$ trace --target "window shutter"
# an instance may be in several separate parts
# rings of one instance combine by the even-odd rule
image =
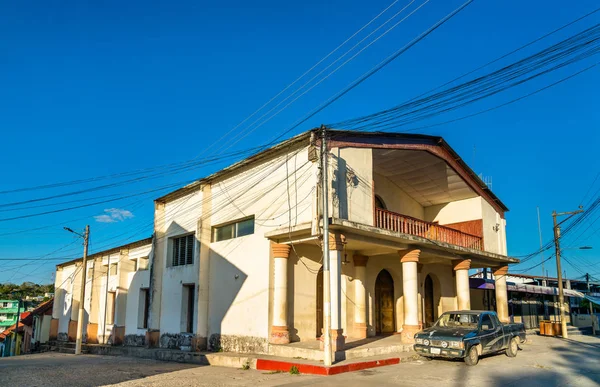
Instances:
[[[190,235],[185,239],[187,239],[186,260],[185,264],[192,264],[193,262],[194,242],[194,235]]]

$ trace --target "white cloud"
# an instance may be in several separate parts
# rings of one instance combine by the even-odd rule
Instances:
[[[104,223],[110,223],[121,222],[127,219],[135,217],[131,211],[117,208],[104,209],[104,212],[107,214],[99,215],[94,217],[97,222]]]

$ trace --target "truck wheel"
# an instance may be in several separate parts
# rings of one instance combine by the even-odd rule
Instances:
[[[509,357],[515,357],[517,356],[518,348],[518,342],[516,337],[513,337],[510,341],[506,350],[506,355]]]
[[[464,359],[466,365],[471,366],[477,365],[479,360],[479,354],[477,349],[476,346],[472,346],[469,350],[466,357]]]

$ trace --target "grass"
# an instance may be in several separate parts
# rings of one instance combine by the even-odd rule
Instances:
[[[295,366],[292,366],[290,369],[289,373],[292,375],[299,375],[300,373],[299,369]]]
[[[247,361],[242,365],[242,370],[249,370],[250,368],[250,363],[251,362]]]

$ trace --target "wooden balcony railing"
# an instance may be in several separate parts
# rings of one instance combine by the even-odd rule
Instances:
[[[480,250],[483,250],[483,240],[481,237],[462,232],[454,229],[389,211],[380,208],[376,208],[375,221],[375,226],[381,228],[392,231],[418,236],[432,240],[452,244],[458,246]]]

